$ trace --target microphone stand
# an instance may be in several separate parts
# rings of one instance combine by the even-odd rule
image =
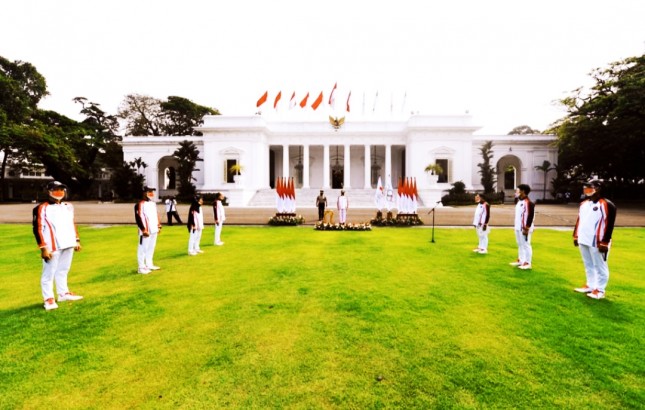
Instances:
[[[430,242],[433,243],[435,243],[434,233],[435,223],[435,210],[438,205],[441,204],[441,201],[437,201],[435,205],[428,213],[428,214],[432,213],[432,237]]]

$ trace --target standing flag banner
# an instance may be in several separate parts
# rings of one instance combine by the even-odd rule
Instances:
[[[337,87],[337,83],[335,83],[330,94],[330,96],[328,102],[332,109],[335,109],[335,91]]]
[[[309,96],[309,92],[307,92],[307,93],[300,103],[300,107],[303,108],[307,105],[307,101]]]
[[[372,112],[374,113],[376,109],[378,97],[378,92],[377,90],[374,101],[373,108]]]
[[[283,213],[284,211],[284,203],[282,195],[282,178],[278,177],[277,179],[276,177],[276,206],[278,213]]]
[[[289,108],[290,110],[294,108],[296,105],[297,104],[295,96],[295,91],[294,91],[291,97],[289,104]]]
[[[381,211],[384,207],[385,209],[385,196],[384,189],[382,184],[381,177],[379,176],[375,194],[375,204],[378,211]]]
[[[388,212],[392,210],[391,209],[395,207],[396,201],[394,190],[393,190],[391,182],[391,178],[389,175],[388,178],[386,182],[385,192],[386,208]]]
[[[322,90],[319,95],[314,102],[311,107],[312,107],[314,111],[315,111],[322,102],[323,98],[323,95]]]
[[[274,103],[274,109],[276,109],[278,103],[281,98],[281,91],[280,91],[275,98]]]
[[[256,108],[257,106],[258,108],[267,101],[268,95],[268,91],[266,91],[258,100],[256,104]]]
[[[415,177],[413,180],[413,186],[412,193],[413,197],[412,202],[412,213],[416,214],[418,210],[418,195],[416,179]]]
[[[346,107],[346,112],[350,112],[350,105],[351,89],[350,91],[347,98]]]

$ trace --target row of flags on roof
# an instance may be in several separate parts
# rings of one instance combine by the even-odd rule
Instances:
[[[301,108],[306,108],[308,104],[310,94],[308,91],[304,97],[296,97],[296,92],[294,91],[291,96],[289,102],[289,109],[292,109],[298,106]],[[327,100],[327,104],[333,109],[335,109],[337,83],[335,83],[329,94]],[[311,104],[311,108],[315,111],[323,103],[324,95],[322,90]],[[268,101],[269,97],[268,91],[266,91],[258,100],[255,107],[259,108]],[[282,91],[279,91],[273,98],[273,108],[276,110],[282,98]],[[349,91],[345,105],[345,111],[350,113],[350,107],[351,91]]]
[[[336,103],[338,88],[336,82],[327,95],[321,90],[315,99],[309,100],[317,94],[312,94],[308,91],[304,96],[298,95],[293,91],[288,101],[288,109],[291,110],[298,107],[302,109],[310,107],[315,111],[322,105],[328,105],[332,110],[336,110]],[[270,95],[268,91],[265,91],[256,102],[256,106],[259,110],[265,104],[272,102],[273,108],[277,110],[279,106],[283,105],[287,98],[288,94],[284,96],[281,90],[274,95]],[[348,113],[352,111],[352,92],[350,89],[344,99],[344,111]],[[406,91],[400,101],[401,105],[401,113],[405,110],[407,95]],[[376,111],[377,103],[379,97],[379,93],[377,90],[373,101],[372,112]],[[394,112],[394,98],[392,94],[390,101],[390,111]],[[365,93],[363,93],[362,110],[364,114],[366,110],[365,103]]]

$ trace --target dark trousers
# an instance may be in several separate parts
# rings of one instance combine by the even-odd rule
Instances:
[[[167,212],[168,224],[170,226],[174,225],[173,224],[173,216],[179,224],[183,224],[182,223],[181,219],[177,211],[173,211],[171,212]]]
[[[318,209],[319,220],[322,221],[324,217],[325,206],[324,205],[320,205],[319,204]]]

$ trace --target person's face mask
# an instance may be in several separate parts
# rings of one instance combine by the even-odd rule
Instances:
[[[65,190],[63,189],[58,189],[50,191],[49,192],[49,196],[58,201],[61,201],[65,196]]]
[[[154,198],[154,192],[150,191],[146,193],[146,196],[151,199]]]
[[[590,197],[594,195],[596,192],[595,188],[591,187],[584,187],[583,190],[583,192],[586,197]]]

